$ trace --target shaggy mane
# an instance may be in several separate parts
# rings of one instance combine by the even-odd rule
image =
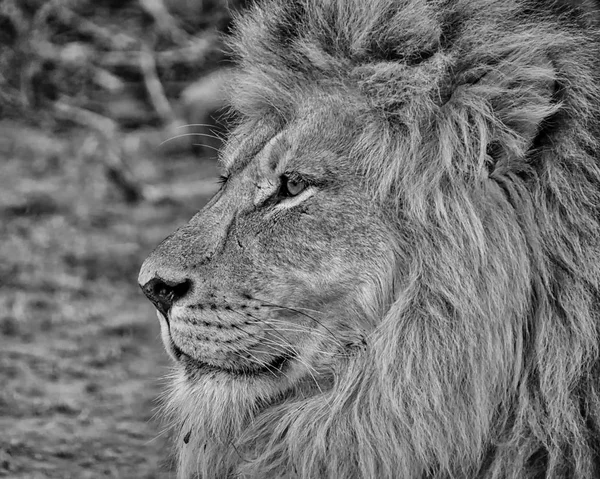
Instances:
[[[600,32],[593,2],[542,1],[442,0],[270,0],[258,3],[238,17],[232,45],[239,67],[230,102],[242,118],[237,135],[249,136],[262,118],[276,118],[280,125],[289,125],[313,103],[329,98],[356,114],[360,121],[348,154],[363,173],[374,198],[397,219],[397,252],[407,270],[401,293],[385,316],[368,319],[378,325],[361,353],[341,361],[327,390],[285,398],[263,410],[249,403],[247,412],[214,430],[231,441],[220,444],[196,444],[185,435],[198,410],[194,398],[212,391],[195,391],[183,379],[175,386],[171,405],[182,428],[178,443],[181,476],[221,477],[382,478],[483,478],[600,477],[600,396],[599,351],[600,301]]]

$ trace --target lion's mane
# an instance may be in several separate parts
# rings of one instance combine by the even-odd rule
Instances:
[[[403,262],[394,304],[384,317],[365,319],[379,325],[368,337],[364,352],[340,361],[331,388],[311,397],[291,396],[261,410],[231,419],[228,429],[238,434],[230,448],[193,452],[221,457],[202,466],[183,459],[182,476],[203,468],[209,475],[219,470],[243,477],[363,478],[475,478],[600,477],[600,386],[599,361],[600,291],[600,37],[592,1],[575,8],[575,2],[460,0],[268,0],[238,17],[232,50],[237,52],[240,69],[232,96],[233,106],[242,119],[237,134],[250,135],[258,118],[277,117],[284,125],[308,99],[332,96],[360,113],[360,125],[348,154],[359,162],[375,198],[397,217],[396,253]],[[174,400],[193,418],[193,396],[182,383]]]

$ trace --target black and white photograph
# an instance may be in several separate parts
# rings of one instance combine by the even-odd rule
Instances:
[[[0,0],[0,479],[600,479],[600,0]]]

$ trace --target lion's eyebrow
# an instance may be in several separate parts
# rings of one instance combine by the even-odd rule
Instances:
[[[254,156],[257,158],[257,167],[262,171],[266,173],[275,171],[285,158],[285,153],[289,147],[288,142],[284,136],[284,132],[280,131],[270,138]]]
[[[268,144],[269,150],[265,152],[265,159],[266,167],[271,171],[277,170],[280,163],[286,159],[285,153],[289,150],[290,145],[285,136],[279,134],[274,137],[270,140]]]
[[[271,133],[267,135],[249,135],[237,140],[234,138],[219,157],[219,161],[222,167],[228,171],[233,171],[243,169],[254,157],[259,157],[260,166],[263,167],[267,166],[272,169],[276,168],[286,147],[287,142],[283,140],[281,136],[283,132],[280,131],[275,134]]]

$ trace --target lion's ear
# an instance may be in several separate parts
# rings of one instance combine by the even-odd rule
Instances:
[[[530,151],[543,136],[548,121],[558,110],[560,105],[556,98],[557,88],[555,68],[549,58],[544,57],[531,61],[528,55],[518,55],[496,65],[471,85],[478,97],[484,99],[491,110],[491,118],[488,119],[492,130],[487,146],[488,152],[494,168],[496,164],[525,159]]]

